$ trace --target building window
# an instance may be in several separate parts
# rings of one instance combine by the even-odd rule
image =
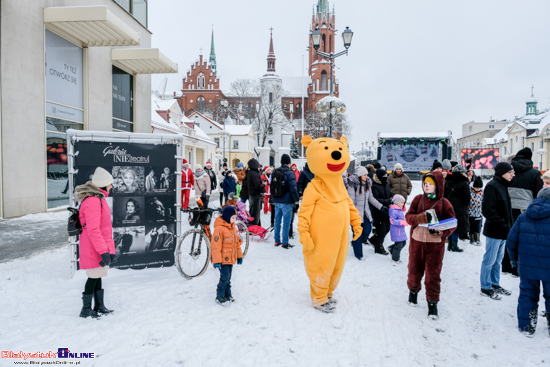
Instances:
[[[133,76],[112,65],[112,126],[114,130],[118,130],[132,132],[134,131],[133,120]]]
[[[267,118],[272,119],[273,117],[273,112],[269,112],[269,117]]]
[[[46,117],[47,201],[47,208],[63,206],[69,203],[68,181],[67,148],[65,131],[69,128],[83,131],[84,125],[83,57],[82,48],[75,45],[51,32],[46,29],[45,36],[46,61],[45,66],[46,96]]]
[[[220,139],[218,138],[214,138],[214,140],[217,146],[219,147],[219,143]]]
[[[269,94],[269,103],[272,103],[273,101],[273,94],[271,91]]]
[[[117,3],[129,13],[140,23],[147,28],[148,26],[148,0],[115,0],[116,4]]]
[[[200,73],[197,78],[197,89],[204,89],[205,87],[205,77],[203,73]]]
[[[196,107],[197,111],[202,112],[204,112],[206,109],[206,102],[204,98],[204,97],[201,96],[197,98],[197,103]]]
[[[327,75],[326,71],[322,71],[321,76],[321,87],[320,85],[321,91],[326,91],[327,89]]]
[[[300,119],[301,118],[301,114],[302,112],[301,107],[302,109],[301,103],[298,103],[296,106],[296,117],[297,115]]]
[[[239,149],[239,141],[237,140],[233,140],[233,149]]]
[[[254,118],[255,116],[255,111],[253,106],[252,103],[248,103],[246,110],[247,116],[249,118]]]
[[[533,153],[535,150],[534,144],[535,145],[533,141],[530,145],[530,148]]]

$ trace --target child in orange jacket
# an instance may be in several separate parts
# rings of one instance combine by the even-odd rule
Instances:
[[[211,242],[212,252],[212,262],[214,267],[220,270],[220,279],[217,288],[217,293],[216,302],[221,305],[226,306],[235,301],[231,294],[231,282],[232,268],[235,263],[242,266],[243,258],[241,247],[242,241],[239,236],[238,230],[235,226],[237,215],[236,207],[226,206],[223,210],[221,215],[217,217],[214,223],[214,231]]]

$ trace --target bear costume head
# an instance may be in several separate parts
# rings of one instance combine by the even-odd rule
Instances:
[[[348,142],[346,138],[341,136],[340,140],[324,137],[313,140],[310,136],[304,136],[301,140],[302,145],[308,148],[306,152],[307,161],[309,168],[315,175],[320,177],[333,175],[336,176],[341,177],[343,172],[345,172],[349,166],[350,162],[350,156],[348,148]]]

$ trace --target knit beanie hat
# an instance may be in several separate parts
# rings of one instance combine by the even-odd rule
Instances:
[[[232,206],[227,206],[223,209],[222,214],[222,218],[225,222],[229,223],[231,222],[231,218],[233,215],[237,215],[237,210]]]
[[[240,167],[244,167],[244,164],[241,162],[239,162],[237,166]]]
[[[364,175],[368,174],[368,170],[365,167],[361,166],[357,168],[356,173],[357,176],[360,177]]]
[[[403,201],[405,201],[405,198],[401,195],[397,194],[392,197],[392,202],[393,204],[397,204]]]
[[[438,169],[436,168],[442,168],[442,163],[437,160],[434,160],[431,171]]]
[[[545,187],[540,190],[537,195],[537,198],[542,197],[543,197],[550,200],[550,187]]]
[[[402,171],[403,167],[401,163],[396,163],[394,166],[394,171],[398,169],[401,169]]]
[[[378,162],[377,162],[373,164],[373,166],[375,169],[379,169],[381,168],[381,164]]]
[[[453,167],[454,168],[457,164],[458,166],[458,162],[456,161],[450,161],[451,167]]]
[[[530,159],[532,158],[532,151],[530,148],[526,147],[517,152],[516,157],[519,156],[521,156],[525,158]]]
[[[424,182],[426,182],[430,183],[435,186],[436,186],[435,180],[430,176],[426,176],[428,177],[425,177]]]
[[[473,186],[475,188],[482,188],[483,186],[483,182],[481,178],[482,177],[477,176],[474,181]]]
[[[452,167],[451,163],[448,159],[444,159],[441,164],[443,169],[446,170],[450,170]]]
[[[466,173],[466,168],[465,170],[464,166],[460,165],[456,165],[456,167],[455,165],[452,171],[454,173]]]
[[[550,170],[547,170],[543,175],[543,176],[541,177],[546,178],[550,179]]]
[[[387,173],[385,170],[381,169],[377,169],[376,172],[376,176],[377,176],[380,181]]]
[[[508,172],[513,170],[513,168],[511,164],[507,162],[499,162],[495,167],[495,175],[497,176],[501,176],[507,173]]]
[[[97,167],[93,175],[92,181],[91,181],[93,185],[99,188],[102,188],[107,186],[113,183],[113,178],[111,174],[107,171],[101,167]]]
[[[195,166],[195,170],[200,169],[202,170],[203,168],[200,164],[196,164]]]
[[[283,165],[287,165],[291,163],[291,159],[289,155],[287,154],[283,154],[281,157],[281,164]]]

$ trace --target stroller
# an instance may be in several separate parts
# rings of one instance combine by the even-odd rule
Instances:
[[[237,212],[237,220],[242,222],[246,225],[249,232],[253,240],[265,240],[269,237],[270,231],[260,226],[256,225],[252,225],[251,223],[254,219],[249,213],[246,209],[246,204],[240,201],[236,204]]]

